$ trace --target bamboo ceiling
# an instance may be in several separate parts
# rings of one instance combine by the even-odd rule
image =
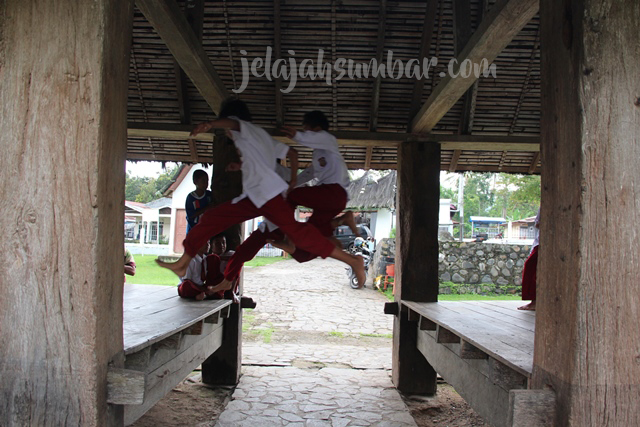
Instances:
[[[247,58],[264,57],[268,46],[279,48],[285,59],[293,49],[297,61],[317,58],[319,48],[324,50],[326,63],[340,57],[366,62],[391,50],[394,58],[405,62],[423,55],[438,59],[438,66],[422,84],[406,77],[399,79],[381,78],[378,91],[375,78],[342,79],[329,86],[324,81],[299,78],[294,91],[277,96],[277,86],[288,87],[288,81],[278,82],[252,76],[248,88],[238,96],[250,105],[255,123],[273,130],[278,121],[300,127],[303,113],[316,109],[326,112],[335,133],[352,131],[362,142],[341,139],[341,149],[349,168],[394,169],[397,162],[397,142],[412,136],[407,133],[410,122],[441,81],[439,73],[463,46],[456,47],[456,37],[462,37],[454,22],[474,33],[483,17],[487,17],[495,1],[470,0],[470,15],[455,14],[454,5],[468,2],[457,0],[435,0],[434,15],[429,17],[428,1],[317,0],[313,1],[290,0],[214,1],[191,0],[178,2],[198,35],[201,18],[203,48],[228,93],[242,83],[241,51],[245,49]],[[444,115],[430,132],[431,142],[444,133],[454,142],[454,135],[467,134],[476,139],[496,137],[529,140],[520,148],[498,144],[483,147],[442,144],[442,169],[529,173],[540,173],[540,157],[537,143],[540,133],[540,82],[539,21],[536,14],[495,59],[497,77],[482,77]],[[132,160],[207,161],[211,159],[212,145],[210,134],[189,142],[184,136],[190,126],[215,116],[206,100],[180,68],[166,44],[140,10],[136,7],[130,63],[128,118],[131,128],[143,123],[150,128],[175,129],[179,133],[129,133],[127,158]],[[433,28],[428,49],[421,52],[422,40],[429,40],[429,34],[422,34],[425,26]],[[310,150],[299,147],[301,163],[310,161]],[[376,137],[365,138],[372,131]]]

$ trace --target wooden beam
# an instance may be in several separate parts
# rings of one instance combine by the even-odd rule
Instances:
[[[462,150],[456,149],[453,153],[449,168],[449,172],[455,172],[457,167],[457,166]]]
[[[553,390],[516,390],[509,390],[509,410],[507,423],[507,427],[551,426],[554,425],[556,410],[556,396]]]
[[[428,58],[432,41],[435,22],[438,13],[438,5],[441,0],[427,0],[420,49],[418,59],[422,65],[424,58]],[[414,82],[413,96],[411,104],[407,129],[410,130],[411,126],[411,121],[419,109],[422,102],[423,93],[424,91],[425,79],[421,77]]]
[[[280,59],[282,55],[281,48],[281,0],[274,0],[274,15],[273,19],[274,35],[274,56],[276,61]],[[279,73],[275,80],[275,99],[276,121],[276,127],[284,126],[284,112],[282,86],[282,79]]]
[[[106,0],[56,0],[36,4],[17,1],[3,1],[0,7],[0,75],[0,108],[3,112],[0,122],[0,178],[3,201],[0,205],[0,245],[3,249],[0,344],[0,426],[123,426],[123,407],[108,405],[108,367],[123,367],[123,227],[128,79],[132,36],[133,2]]]
[[[175,0],[136,0],[136,4],[163,40],[182,69],[189,77],[214,112],[218,112],[220,105],[229,95],[222,81],[219,77],[197,37]]]
[[[539,151],[535,153],[534,158],[532,162],[529,167],[529,171],[528,169],[529,174],[533,174],[537,167],[540,160],[540,151]]]
[[[385,37],[387,8],[387,0],[381,0],[378,5],[379,9],[376,55],[376,59],[378,64],[382,63],[383,58]],[[378,122],[379,108],[380,90],[382,78],[380,72],[375,78],[372,96],[370,119],[370,131],[377,131]]]
[[[339,145],[385,147],[396,147],[402,141],[441,143],[444,150],[452,150],[457,149],[483,151],[539,151],[539,137],[472,135],[433,134],[417,135],[402,133],[354,131],[332,131],[331,133],[337,138]],[[128,137],[136,137],[153,138],[175,140],[187,140],[193,127],[177,124],[129,122],[128,127]],[[196,136],[194,140],[212,142],[212,133],[204,133]],[[275,139],[289,144],[293,143],[289,138],[275,135]],[[264,129],[272,135],[276,133],[276,129]]]
[[[368,146],[366,149],[365,161],[364,165],[364,169],[366,170],[370,169],[371,162],[372,158],[373,147],[372,146]]]
[[[199,158],[197,148],[196,140],[192,138],[188,139],[188,140],[190,151],[192,161],[195,163],[199,162]]]
[[[439,145],[422,143],[402,143],[398,149],[399,165],[397,177],[397,198],[396,277],[394,294],[397,301],[436,302],[438,293],[438,203],[440,188],[440,162],[441,154]],[[394,319],[394,333],[392,358],[393,372],[393,382],[399,390],[405,393],[433,394],[436,390],[436,372],[418,351],[417,340],[419,326],[417,322],[411,322],[400,316]]]
[[[133,370],[109,367],[107,373],[107,403],[118,405],[141,405],[144,401],[146,376],[144,372]]]
[[[460,54],[464,46],[467,44],[472,33],[471,14],[470,4],[468,0],[455,0],[453,4],[454,6],[454,20],[455,30],[454,34],[455,40],[456,56]],[[477,79],[464,95],[462,114],[461,114],[458,133],[463,134],[472,134],[473,121],[477,96],[478,81]],[[477,21],[481,21],[484,14],[484,2],[481,2]]]
[[[188,93],[187,76],[174,57],[174,69],[176,77],[176,83],[179,111],[181,123],[186,124],[191,124],[191,116],[190,101]],[[202,38],[204,7],[204,0],[188,0],[184,11],[187,21],[193,30],[201,44]]]
[[[469,61],[473,64],[480,64],[484,58],[488,61],[483,68],[487,67],[511,41],[526,24],[537,14],[539,6],[538,0],[499,0],[488,13],[461,53],[456,57],[458,64]],[[446,75],[440,82],[412,121],[413,132],[429,132],[477,79],[473,73],[468,77]]]

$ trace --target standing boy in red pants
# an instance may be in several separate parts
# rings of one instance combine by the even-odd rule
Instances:
[[[217,120],[200,124],[192,131],[192,135],[205,132],[214,127],[228,129],[242,158],[241,170],[242,174],[243,194],[231,201],[219,205],[205,213],[183,242],[185,252],[176,263],[157,262],[161,266],[169,269],[178,275],[183,275],[191,259],[197,252],[200,246],[212,236],[236,224],[260,215],[264,216],[278,226],[293,242],[298,247],[322,258],[330,257],[343,261],[352,267],[356,272],[359,282],[364,284],[366,277],[362,258],[351,255],[339,249],[310,224],[297,222],[294,217],[294,210],[284,199],[280,193],[295,187],[296,180],[294,176],[289,185],[275,173],[273,166],[278,158],[282,158],[282,153],[286,150],[292,164],[292,170],[297,170],[297,152],[283,144],[276,142],[261,128],[250,123],[251,115],[245,103],[239,100],[232,100],[224,103]],[[231,289],[232,283],[226,279],[212,291]]]

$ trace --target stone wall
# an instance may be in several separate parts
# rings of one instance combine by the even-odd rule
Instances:
[[[451,282],[459,284],[494,284],[500,286],[514,285],[521,286],[522,269],[531,247],[527,245],[514,245],[482,243],[452,242],[440,242],[439,277],[441,282]]]
[[[516,293],[520,291],[523,265],[530,251],[530,245],[509,245],[503,244],[459,242],[453,241],[440,241],[439,268],[439,277],[441,284],[441,293]],[[369,274],[370,278],[385,274],[385,268],[388,263],[392,263],[395,256],[395,239],[381,239],[376,248],[372,267]]]

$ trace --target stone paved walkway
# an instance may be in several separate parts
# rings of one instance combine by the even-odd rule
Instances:
[[[383,308],[386,298],[372,289],[354,290],[349,287],[343,264],[333,260],[315,260],[302,265],[290,260],[245,271],[245,295],[252,297],[259,304],[255,310],[245,311],[245,338],[243,346],[243,374],[230,402],[218,419],[218,427],[244,426],[249,427],[286,425],[304,427],[417,426],[390,380],[392,317],[384,315]]]

